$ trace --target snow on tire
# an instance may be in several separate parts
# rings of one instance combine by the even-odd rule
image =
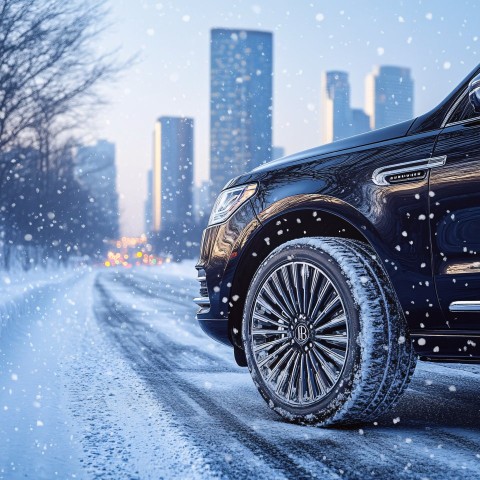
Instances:
[[[313,237],[290,241],[276,248],[260,265],[250,285],[244,309],[242,335],[248,366],[255,384],[268,404],[278,413],[291,421],[326,425],[361,423],[373,420],[393,406],[405,389],[415,367],[416,359],[408,333],[404,317],[388,278],[371,247],[364,243],[346,239]]]

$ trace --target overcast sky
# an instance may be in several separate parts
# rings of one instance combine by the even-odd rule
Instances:
[[[161,115],[186,115],[195,119],[195,177],[197,182],[208,178],[209,144],[209,51],[210,29],[214,27],[257,29],[274,32],[274,144],[285,147],[287,154],[320,144],[320,81],[322,70],[337,69],[350,72],[353,107],[364,107],[364,77],[376,65],[388,64],[411,67],[415,85],[415,114],[420,114],[433,107],[478,63],[480,10],[477,0],[404,0],[329,1],[273,0],[264,1],[192,0],[159,1],[151,0],[110,0],[112,26],[100,48],[108,50],[118,45],[121,58],[140,52],[139,63],[122,77],[117,84],[107,90],[111,104],[91,119],[91,139],[102,138],[115,142],[117,150],[118,189],[121,196],[122,234],[135,235],[143,232],[144,218],[143,202],[146,194],[146,174],[151,162],[152,136],[154,120]]]

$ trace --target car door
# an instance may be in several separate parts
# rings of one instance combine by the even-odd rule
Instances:
[[[480,329],[480,115],[474,111],[469,101],[467,91],[446,120],[446,124],[439,136],[434,151],[434,157],[444,157],[445,163],[441,168],[431,170],[429,188],[430,216],[432,251],[432,264],[439,302],[444,313],[445,327],[450,329],[469,330]]]

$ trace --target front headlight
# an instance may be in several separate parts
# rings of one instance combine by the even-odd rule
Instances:
[[[236,210],[256,193],[257,189],[257,184],[250,184],[231,188],[223,191],[217,199],[211,213],[208,226],[223,222],[233,214]]]

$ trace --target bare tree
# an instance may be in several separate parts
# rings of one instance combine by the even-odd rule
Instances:
[[[105,28],[106,8],[103,0],[0,0],[0,151],[20,141],[45,142],[45,131],[50,136],[55,132],[76,126],[77,114],[87,103],[98,103],[97,88],[103,81],[110,79],[124,67],[114,60],[112,53],[100,54],[96,49],[96,42]]]
[[[98,215],[90,201],[89,193],[80,187],[74,177],[72,154],[72,130],[82,123],[93,107],[103,103],[97,89],[106,81],[114,79],[130,62],[120,63],[115,60],[115,52],[100,53],[98,49],[99,40],[106,26],[107,11],[103,0],[0,0],[0,247],[0,263],[8,268],[12,251],[24,252],[26,266],[42,255],[64,259],[68,251],[76,251],[82,246],[79,237],[85,234],[84,227],[94,224]],[[83,246],[87,252],[102,242],[102,231],[97,231],[91,238],[93,244]],[[53,213],[55,219],[47,221]]]

